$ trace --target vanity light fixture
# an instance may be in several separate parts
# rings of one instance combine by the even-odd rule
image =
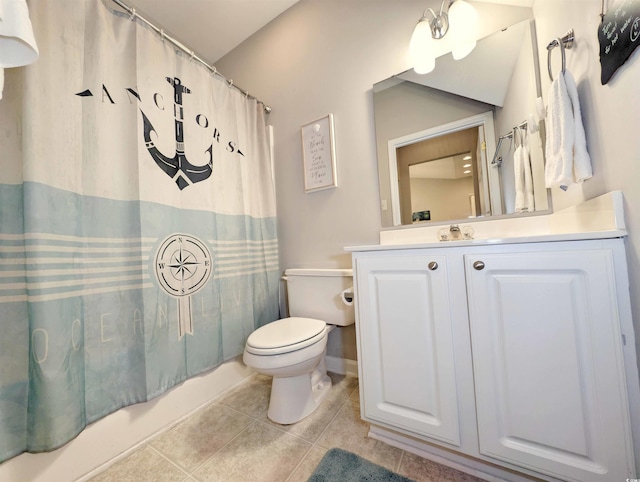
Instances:
[[[410,57],[416,73],[423,74],[431,72],[435,67],[435,54],[432,41],[442,39],[451,28],[452,34],[455,38],[455,46],[452,50],[453,59],[459,60],[465,57],[475,48],[478,23],[478,15],[476,9],[464,0],[443,0],[441,5],[440,12],[436,14],[431,8],[427,8],[418,22],[412,35],[409,49]]]

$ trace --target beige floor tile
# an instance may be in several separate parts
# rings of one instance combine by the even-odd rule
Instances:
[[[332,392],[338,396],[344,398],[349,398],[354,392],[357,393],[358,391],[358,379],[354,377],[336,374],[334,373],[328,373],[332,380]]]
[[[311,414],[295,424],[287,425],[281,425],[269,420],[266,413],[259,420],[279,428],[286,432],[304,439],[311,442],[315,442],[336,415],[341,407],[349,397],[354,390],[358,387],[356,378],[330,373],[332,380],[332,386],[330,392],[327,397],[317,409]]]
[[[482,479],[473,476],[431,461],[405,451],[398,473],[419,482],[482,482]]]
[[[305,482],[313,472],[328,449],[338,447],[352,452],[418,482],[477,482],[481,479],[429,461],[378,441],[368,438],[369,424],[360,419],[358,383],[356,378],[330,374],[333,384],[330,394],[320,407],[312,414],[296,424],[284,426],[269,421],[266,416],[271,388],[271,376],[257,375],[218,401],[154,439],[127,458],[118,462],[101,474],[93,478],[92,482],[121,482],[170,481],[193,482],[211,481],[238,482]]]
[[[286,432],[304,439],[310,442],[315,442],[336,415],[346,400],[337,393],[330,392],[328,396],[314,412],[298,422],[290,425],[282,425],[269,420],[266,413],[260,420],[277,428]]]
[[[291,475],[285,482],[306,482],[318,465],[326,453],[327,449],[314,445],[299,464]]]
[[[254,421],[250,418],[224,405],[215,403],[198,412],[168,431],[153,439],[150,445],[157,450],[190,473],[203,463],[227,443]]]
[[[359,403],[360,398],[359,387],[357,387],[352,393],[349,398],[353,401]]]
[[[268,410],[271,388],[271,382],[272,378],[261,374],[257,374],[247,383],[243,384],[221,399],[220,402],[232,408],[252,417],[259,417],[264,414]]]
[[[144,446],[128,457],[118,462],[97,476],[91,479],[91,482],[170,482],[188,480],[188,475],[176,467],[148,446]]]
[[[260,422],[255,422],[217,453],[203,466],[198,469],[192,476],[201,481],[248,482],[282,482],[286,479],[308,451],[312,444]]]
[[[393,471],[397,470],[401,456],[402,450],[368,437],[369,424],[361,420],[359,404],[352,400],[348,399],[316,444],[327,449],[337,447],[357,454],[373,462],[383,466]]]

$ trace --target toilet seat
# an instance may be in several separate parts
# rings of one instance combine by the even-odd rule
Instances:
[[[248,337],[246,345],[246,351],[256,355],[277,355],[292,352],[305,348],[318,342],[326,336],[327,327],[324,321],[311,318],[290,317],[278,320],[267,324],[256,330]]]

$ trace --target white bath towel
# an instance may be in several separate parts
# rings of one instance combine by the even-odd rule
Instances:
[[[519,145],[516,139],[517,146],[514,153],[514,165],[515,187],[516,196],[515,197],[515,212],[533,212],[535,209],[535,205],[533,189],[533,182],[529,152],[524,131],[516,127],[514,131],[514,139],[519,136],[520,138]]]
[[[545,176],[546,188],[559,187],[565,189],[571,184],[580,183],[592,176],[591,161],[586,146],[586,138],[581,116],[581,112],[576,84],[570,72],[561,73],[551,84],[547,108],[547,136],[545,150],[546,157]]]
[[[24,66],[36,61],[39,54],[31,23],[29,16],[26,0],[0,0],[0,100],[2,97],[2,93],[4,81],[4,68]]]

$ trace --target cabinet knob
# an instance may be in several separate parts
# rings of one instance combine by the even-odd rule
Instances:
[[[479,271],[484,269],[485,267],[485,263],[481,261],[477,261],[473,263],[473,267],[474,269]]]
[[[433,261],[428,264],[428,269],[432,271],[436,270],[438,267],[438,266],[437,262]]]

